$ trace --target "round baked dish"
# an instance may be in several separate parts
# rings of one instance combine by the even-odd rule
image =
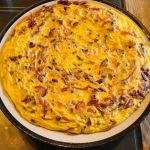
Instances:
[[[102,140],[106,137],[111,137],[115,134],[120,132],[137,120],[149,102],[147,98],[143,101],[146,95],[149,91],[149,64],[150,58],[148,42],[146,38],[136,24],[118,12],[107,7],[103,3],[99,5],[95,2],[91,3],[85,2],[78,2],[60,1],[56,4],[49,3],[34,9],[22,16],[7,32],[2,41],[1,62],[1,75],[2,85],[4,90],[12,101],[16,109],[25,120],[20,117],[16,111],[10,111],[17,120],[25,123],[30,130],[34,131],[37,129],[36,133],[58,141],[77,143],[81,143],[92,142]],[[70,135],[82,134],[76,138]],[[14,106],[10,105],[9,110],[14,110]],[[10,101],[5,101],[7,108]],[[54,131],[50,131],[40,127],[43,127]],[[68,134],[61,133],[55,131],[60,131]]]

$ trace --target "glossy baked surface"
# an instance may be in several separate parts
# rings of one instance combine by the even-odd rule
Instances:
[[[63,131],[74,134],[83,133],[90,133],[102,131],[107,131],[124,120],[137,109],[148,91],[149,85],[149,54],[149,50],[142,38],[140,33],[134,25],[126,18],[113,11],[96,4],[88,3],[72,4],[64,3],[51,6],[43,7],[36,12],[28,16],[17,25],[3,47],[1,55],[1,76],[4,87],[14,104],[16,108],[23,118],[35,125],[44,127],[53,130]]]

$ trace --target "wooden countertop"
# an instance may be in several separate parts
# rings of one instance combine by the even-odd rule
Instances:
[[[124,3],[125,9],[132,13],[132,14],[140,20],[149,31],[150,33],[150,0],[124,0]],[[143,146],[143,150],[150,150],[150,112],[149,114],[141,124],[140,127],[141,125],[142,138]]]

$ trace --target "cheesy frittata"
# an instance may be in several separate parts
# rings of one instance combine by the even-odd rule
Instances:
[[[139,107],[146,94],[148,93],[150,85],[150,76],[149,72],[150,62],[150,49],[145,42],[140,32],[130,20],[114,11],[97,4],[85,2],[58,1],[57,4],[50,6],[44,6],[31,13],[17,24],[3,46],[0,58],[1,78],[4,88],[17,110],[23,118],[34,125],[43,127],[52,130],[64,132],[71,134],[102,132],[107,131],[124,121],[128,117]]]

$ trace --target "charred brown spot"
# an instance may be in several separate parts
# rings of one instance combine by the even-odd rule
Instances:
[[[36,24],[36,22],[35,22],[33,14],[31,12],[31,18],[28,25],[29,28],[33,29],[33,28]]]
[[[40,45],[36,45],[40,48],[44,48],[44,46],[39,44]]]
[[[40,16],[43,11],[43,8],[41,8],[36,14],[36,16]]]
[[[42,84],[43,82],[43,75],[38,75],[37,78]]]
[[[30,98],[28,94],[25,98],[25,99],[22,100],[22,102],[27,102],[29,99]]]
[[[134,97],[138,94],[136,90],[132,93],[129,93],[129,96],[130,94],[133,98]]]
[[[16,31],[15,29],[11,35],[11,37],[15,37],[14,36],[16,32]]]
[[[145,76],[144,72],[141,72],[141,76],[144,81],[147,81],[148,79],[146,75]]]
[[[45,117],[47,113],[48,109],[48,105],[49,105],[47,101],[48,100],[44,100],[44,105],[43,106],[44,112],[43,110],[44,114],[43,117]]]
[[[15,73],[12,71],[11,70],[10,75],[13,75]]]
[[[58,80],[53,78],[52,81],[53,82],[58,83]]]
[[[92,95],[91,98],[91,100],[95,100],[96,99],[96,95]]]
[[[35,47],[36,44],[32,42],[30,42],[29,45],[30,49],[31,48]]]
[[[136,37],[137,37],[136,33],[134,31],[132,32],[126,31],[122,31],[122,33],[120,34],[126,35],[130,35]]]
[[[106,92],[106,90],[100,87],[100,88],[97,89],[100,90],[102,92]]]
[[[112,15],[115,15],[113,13],[108,10],[106,11]]]
[[[54,39],[49,42],[52,43],[56,41],[56,39]]]
[[[14,62],[17,61],[17,57],[15,56],[13,57],[9,57],[10,60]]]
[[[67,7],[64,7],[64,11],[67,11]]]
[[[75,109],[79,110],[83,108],[85,105],[85,103],[81,101],[80,101],[76,104]]]
[[[81,59],[78,55],[77,58],[81,61],[83,61],[83,59]]]
[[[71,3],[70,1],[66,0],[61,0],[56,2],[58,3],[56,4],[68,5],[72,4]]]
[[[35,123],[37,122],[33,119],[30,120],[34,123]]]
[[[95,77],[91,74],[89,74],[90,77]]]
[[[125,45],[129,48],[131,48],[135,47],[136,43],[135,41],[131,40],[130,39],[129,44]]]
[[[142,83],[140,87],[143,89],[141,90],[147,91],[148,88],[146,84],[144,83]]]
[[[85,79],[85,80],[89,80],[89,75],[85,73],[83,76]]]
[[[123,104],[118,104],[117,108],[119,108],[123,107]]]
[[[150,75],[149,72],[149,68],[147,71],[143,71],[143,73],[147,76],[149,76]]]
[[[60,116],[56,116],[56,120],[59,121],[62,119]]]
[[[53,6],[46,6],[48,7],[43,6],[46,8],[45,11],[49,11],[51,13],[55,12],[54,11],[53,12],[54,8]]]
[[[100,66],[106,66],[109,61],[109,59],[107,58],[104,60],[103,60]]]
[[[48,69],[53,70],[53,67],[51,66],[47,66]]]
[[[74,93],[73,89],[72,91],[71,89],[71,93]]]
[[[84,2],[75,1],[71,2],[75,5],[80,5],[78,6],[84,5],[87,3],[83,1]]]
[[[22,79],[18,78],[18,82],[22,81],[20,80]]]
[[[44,87],[40,86],[36,86],[35,89],[38,93],[39,91],[39,93],[43,98],[47,93],[47,91]]]
[[[52,36],[52,34],[55,29],[56,28],[54,28],[50,30],[49,35],[50,39]],[[51,41],[51,43],[52,43],[52,42]]]
[[[62,69],[56,68],[57,71],[60,71]]]
[[[45,65],[42,66],[37,68],[37,72],[41,72],[45,69]]]
[[[88,118],[87,126],[91,126],[91,120],[92,119]]]
[[[57,20],[58,23],[62,25],[63,23],[63,21],[61,20]]]
[[[44,49],[41,54],[41,58],[45,64],[47,62],[46,57],[44,54]]]
[[[86,50],[82,49],[82,51],[85,55],[86,54],[88,53],[88,49],[84,49]]]
[[[140,96],[144,98],[145,96],[145,94],[141,91],[138,90],[139,97]]]
[[[94,42],[98,42],[98,39],[95,39]]]
[[[114,23],[113,21],[105,21],[102,26],[105,27],[106,24],[110,24],[111,26],[115,24]],[[108,35],[105,35],[105,39],[106,37],[105,42],[108,37]]]
[[[141,67],[141,71],[147,76],[149,76],[149,69],[144,68],[146,67]]]
[[[74,108],[70,108],[70,110],[73,114],[74,111]]]
[[[141,56],[141,52],[140,54],[139,50],[137,50],[137,53],[140,58]]]
[[[89,106],[98,104],[99,100],[92,100],[88,103],[86,104]]]
[[[32,109],[31,113],[35,113],[37,111],[33,110]]]
[[[68,88],[62,88],[62,90],[60,91],[64,92],[68,90]]]
[[[78,52],[75,51],[71,54],[76,54]]]
[[[100,84],[104,82],[104,80],[102,79],[100,79],[96,81]]]
[[[104,101],[108,103],[108,104],[113,103],[112,99],[110,98],[105,98]]]
[[[114,32],[116,30],[112,27],[108,29],[109,31]]]
[[[72,88],[80,90],[88,90],[88,87],[81,88],[79,87],[72,87]]]
[[[130,107],[131,105],[132,107],[132,100],[127,101],[124,105],[124,109],[126,109]]]
[[[108,107],[107,106],[106,104],[99,103],[101,104],[96,104],[95,107],[98,108],[104,109]]]
[[[99,11],[100,9],[101,8],[97,8],[93,7],[94,8],[90,8],[88,9],[95,11],[93,10]]]
[[[22,57],[22,55],[19,55],[18,58],[21,59]]]
[[[87,111],[88,112],[95,114],[96,113],[95,109],[91,108],[88,108]]]
[[[89,5],[84,5],[85,8],[89,8]],[[85,12],[88,13],[88,11]]]
[[[124,101],[125,101],[126,98],[123,96],[121,96],[120,99]]]
[[[56,59],[55,57],[52,61],[52,64],[55,66],[57,66]]]
[[[62,117],[62,120],[69,121],[71,121],[66,117]]]
[[[44,26],[45,22],[42,22],[38,27],[39,30],[40,28],[40,27]]]
[[[76,22],[74,23],[73,24],[74,27],[80,24],[79,22]]]
[[[108,74],[109,79],[111,79],[112,80],[115,76],[116,75]]]
[[[104,118],[104,113],[100,108],[96,107],[97,109]]]
[[[28,69],[28,67],[26,66],[23,68]]]
[[[41,64],[42,62],[42,60],[39,60],[38,63]]]

